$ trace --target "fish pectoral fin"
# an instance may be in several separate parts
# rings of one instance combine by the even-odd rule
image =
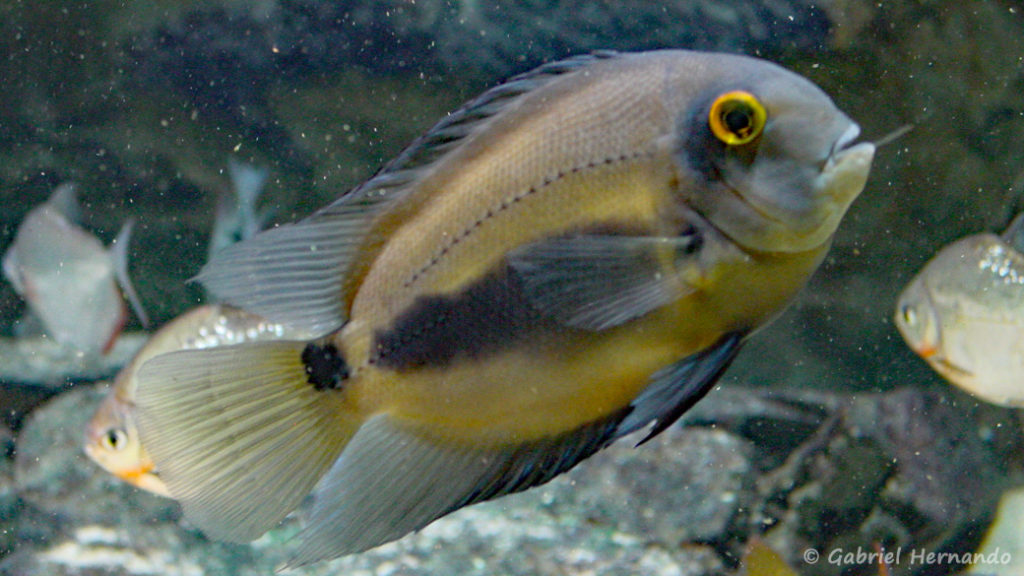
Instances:
[[[56,187],[47,201],[47,205],[68,221],[76,225],[80,225],[82,221],[81,207],[78,198],[78,193],[77,186],[72,182],[65,182]]]
[[[141,367],[136,397],[140,442],[149,453],[170,495],[181,502],[185,516],[212,538],[236,542],[251,541],[276,525],[308,495],[322,475],[328,470],[358,425],[345,418],[336,394],[318,391],[310,384],[301,358],[306,342],[274,341],[169,353],[155,357]]]
[[[587,330],[598,331],[614,327],[668,304],[694,291],[694,287],[685,281],[687,269],[697,265],[695,254],[699,246],[699,238],[695,234],[673,237],[643,237],[612,235],[581,235],[544,241],[515,250],[509,256],[509,266],[522,283],[527,299],[541,312],[568,326]]]
[[[287,568],[294,568],[323,560],[363,551],[396,539],[462,507],[541,484],[568,470],[612,441],[621,414],[556,437],[513,446],[485,448],[439,442],[400,424],[385,413],[368,419],[315,492],[312,510],[306,527],[300,534],[301,543]]]
[[[735,357],[743,343],[744,333],[737,332],[725,335],[712,346],[658,371],[652,377],[651,382],[631,404],[632,410],[619,426],[617,435],[625,435],[641,429],[654,421],[654,427],[637,445],[643,444],[667,428],[706,394]]]

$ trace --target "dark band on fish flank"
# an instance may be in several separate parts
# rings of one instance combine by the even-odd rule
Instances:
[[[491,273],[459,294],[421,297],[396,319],[391,329],[377,333],[371,363],[396,370],[428,366],[444,366],[461,357],[480,357],[526,341],[530,335],[557,330],[551,319],[543,317],[525,298],[520,281],[503,266],[501,271]]]
[[[560,171],[553,176],[545,177],[540,185],[532,186],[516,195],[502,200],[496,208],[488,208],[482,217],[478,219],[460,233],[453,235],[427,263],[413,274],[404,282],[403,287],[408,289],[427,271],[436,264],[455,246],[467,238],[486,221],[526,198],[542,190],[568,176],[572,175],[601,166],[609,166],[619,163],[639,160],[653,156],[654,151],[640,151],[629,154],[623,154],[617,157],[608,157],[601,161],[591,161],[585,164],[575,166],[566,171]]]
[[[342,389],[344,381],[349,377],[349,369],[347,364],[336,347],[332,344],[321,345],[314,343],[310,343],[304,348],[301,357],[309,383],[318,391]]]

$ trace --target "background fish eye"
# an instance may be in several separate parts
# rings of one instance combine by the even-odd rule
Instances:
[[[123,449],[127,441],[126,433],[120,429],[113,428],[107,431],[103,438],[103,442],[106,447],[115,450],[119,450]]]
[[[900,312],[904,321],[909,325],[915,324],[917,320],[916,312],[913,306],[907,304],[902,307]]]
[[[766,110],[753,94],[743,91],[731,91],[721,95],[713,102],[709,114],[709,125],[715,136],[726,145],[733,146],[745,144],[750,142],[760,135],[766,122]]]

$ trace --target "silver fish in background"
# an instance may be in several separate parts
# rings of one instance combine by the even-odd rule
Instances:
[[[127,318],[125,296],[144,325],[149,321],[127,274],[127,250],[133,221],[127,221],[108,250],[96,237],[77,224],[79,209],[74,184],[66,183],[56,188],[47,202],[30,211],[20,226],[13,242],[3,257],[3,274],[42,323],[45,332],[58,341],[90,357],[108,352],[118,337]]]
[[[1005,406],[1024,407],[1024,214],[1020,214],[1002,235],[983,233],[963,238],[944,247],[932,258],[907,286],[899,297],[895,317],[896,326],[911,349],[947,380],[983,400]]]
[[[259,167],[231,158],[228,163],[228,172],[231,183],[231,190],[222,194],[216,210],[214,223],[210,238],[208,251],[210,258],[222,249],[239,241],[247,239],[261,230],[268,216],[256,209],[259,198],[265,187],[270,171],[264,167]]]
[[[123,481],[162,496],[170,497],[167,487],[161,479],[145,447],[140,441],[136,421],[135,399],[139,369],[148,360],[162,354],[179,350],[211,348],[251,342],[271,341],[286,338],[306,338],[312,335],[267,320],[262,317],[227,306],[217,305],[205,305],[193,309],[179,316],[156,331],[134,358],[118,373],[108,394],[86,427],[84,449],[87,455],[100,466]]]

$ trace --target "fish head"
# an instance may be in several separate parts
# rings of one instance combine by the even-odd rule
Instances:
[[[102,403],[86,427],[84,449],[87,456],[100,466],[124,482],[165,497],[169,497],[168,490],[155,471],[153,462],[141,442],[135,420],[135,407],[112,392]]]
[[[941,349],[942,343],[939,316],[925,278],[920,275],[908,284],[898,298],[894,319],[895,325],[910,349],[922,358],[931,363],[937,356],[941,357]]]
[[[688,95],[693,102],[677,124],[676,164],[681,168],[680,189],[686,203],[695,208],[734,241],[752,252],[801,252],[828,244],[845,212],[865,186],[876,146],[869,142],[857,143],[860,127],[836,107],[830,98],[810,81],[773,64],[743,57],[717,54],[703,56],[711,59],[704,67],[711,75],[710,81]]]

